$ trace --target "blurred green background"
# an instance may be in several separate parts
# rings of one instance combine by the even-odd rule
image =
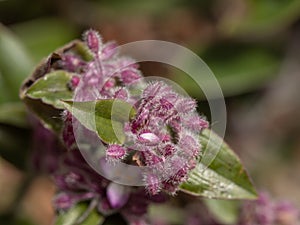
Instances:
[[[119,44],[146,39],[156,39],[174,42],[189,48],[196,53],[205,61],[215,74],[225,95],[228,113],[228,124],[226,138],[240,156],[248,168],[258,189],[270,191],[274,196],[288,199],[300,206],[300,162],[300,99],[299,95],[300,77],[300,0],[189,0],[155,0],[149,1],[127,0],[43,0],[0,0],[0,178],[0,223],[49,225],[54,214],[51,205],[51,198],[55,189],[50,180],[44,176],[33,176],[28,163],[28,156],[30,152],[30,128],[28,124],[28,116],[24,107],[18,99],[18,90],[21,83],[39,61],[57,48],[76,38],[80,38],[84,29],[93,28],[99,30],[105,41],[116,40]],[[187,75],[166,66],[155,63],[142,63],[141,67],[145,75],[156,74],[170,78],[186,89],[190,95],[199,100],[199,110],[209,116],[208,104],[197,86]],[[18,218],[13,222],[7,218],[17,211]]]

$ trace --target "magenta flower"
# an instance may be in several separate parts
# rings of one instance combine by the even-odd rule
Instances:
[[[54,200],[54,208],[63,210],[68,209],[77,203],[84,201],[91,201],[103,215],[109,215],[119,210],[126,212],[133,212],[135,208],[141,211],[137,214],[140,216],[144,215],[147,211],[148,205],[152,202],[162,201],[166,199],[162,196],[157,199],[153,199],[145,194],[143,189],[132,188],[111,182],[104,178],[93,170],[85,161],[78,150],[74,150],[70,152],[67,152],[60,156],[60,166],[53,174],[54,179],[59,191]],[[141,198],[143,192],[144,194],[142,198],[138,201],[128,201],[131,199]]]
[[[80,61],[78,58],[67,55],[64,65],[71,71],[83,71],[78,75],[74,76],[70,84],[75,90],[74,101],[84,101],[100,99],[121,99],[129,103],[133,103],[137,113],[134,119],[126,124],[124,130],[127,138],[125,145],[119,145],[114,143],[107,146],[106,155],[106,159],[111,162],[116,162],[124,159],[128,162],[135,163],[145,169],[144,178],[144,182],[147,190],[150,194],[154,195],[163,190],[175,195],[180,184],[186,180],[188,172],[195,167],[201,151],[201,147],[198,140],[201,130],[208,127],[208,122],[197,114],[196,109],[196,101],[189,97],[183,96],[177,93],[169,86],[162,82],[154,82],[147,84],[139,80],[141,73],[134,61],[129,58],[118,56],[115,44],[111,43],[103,44],[101,38],[95,31],[89,30],[84,35],[86,44],[94,58],[88,62]],[[67,117],[63,134],[63,139],[69,149],[75,143],[74,136],[70,130],[69,121],[71,120]],[[140,95],[130,94],[130,88],[134,82],[139,83],[146,87]]]
[[[176,192],[180,184],[186,180],[188,172],[193,169],[199,156],[201,149],[198,139],[201,130],[208,127],[208,123],[196,113],[196,103],[192,98],[182,96],[173,91],[171,87],[161,82],[154,82],[149,84],[141,94],[141,100],[135,104],[137,111],[136,117],[125,126],[125,130],[128,143],[135,143],[131,146],[127,146],[127,151],[130,152],[134,150],[136,151],[134,158],[139,166],[147,167],[147,171],[144,176],[144,182],[149,193],[153,195],[158,193],[162,189],[172,194]]]
[[[132,224],[148,224],[146,214],[148,206],[151,202],[161,202],[165,200],[164,193],[158,193],[162,190],[174,195],[182,182],[186,180],[189,172],[194,168],[201,153],[201,147],[198,140],[201,130],[208,127],[208,122],[196,113],[196,101],[189,97],[183,96],[173,91],[172,87],[162,82],[146,83],[140,79],[142,75],[135,61],[127,57],[119,56],[115,43],[103,43],[97,32],[90,30],[84,34],[85,45],[90,55],[89,60],[84,59],[71,51],[66,51],[61,55],[61,59],[57,64],[58,69],[69,71],[73,76],[68,84],[68,88],[74,91],[73,101],[91,101],[105,99],[119,99],[130,103],[136,111],[135,117],[123,125],[126,138],[125,144],[109,143],[102,142],[106,149],[106,160],[114,164],[121,161],[141,167],[143,174],[143,179],[147,192],[143,188],[129,187],[114,183],[102,177],[85,161],[78,148],[74,131],[81,123],[73,117],[72,112],[65,110],[62,115],[63,127],[61,136],[64,146],[68,151],[62,152],[55,156],[57,166],[51,171],[58,189],[54,202],[56,209],[65,210],[80,202],[87,201],[103,215],[109,215],[116,212],[120,213]],[[83,127],[85,135],[97,138],[97,141],[101,141],[95,133]],[[132,92],[132,86],[145,88],[138,94]],[[105,158],[98,158],[99,164]]]
[[[85,42],[93,59],[87,62],[75,55],[70,53],[65,54],[62,64],[65,70],[76,73],[80,76],[75,75],[70,84],[70,87],[77,90],[74,101],[84,101],[108,98],[118,98],[126,100],[128,96],[127,91],[123,87],[132,83],[141,78],[141,74],[135,61],[127,57],[122,57],[118,55],[116,43],[111,42],[103,44],[99,34],[92,30],[88,30],[84,35]]]
[[[110,145],[109,145],[106,151],[106,159],[109,161],[120,160],[124,158],[126,154],[126,149],[124,147],[114,144]]]

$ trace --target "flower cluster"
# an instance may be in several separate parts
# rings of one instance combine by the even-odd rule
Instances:
[[[146,215],[149,204],[154,203],[161,203],[167,201],[167,196],[163,194],[152,196],[147,195],[143,188],[137,188],[120,185],[112,182],[99,175],[85,160],[78,149],[72,148],[72,150],[66,151],[61,144],[55,134],[45,128],[34,120],[34,131],[33,142],[34,144],[32,161],[35,171],[51,174],[59,192],[54,196],[53,204],[56,210],[66,210],[81,202],[90,202],[89,210],[96,208],[98,212],[106,216],[118,212],[132,225],[143,224],[148,224],[148,219]],[[37,144],[43,141],[43,147]],[[43,158],[39,157],[43,154]]]
[[[126,57],[122,57],[118,55],[117,46],[114,42],[110,42],[103,44],[99,35],[96,31],[90,30],[84,34],[84,40],[92,59],[88,61],[86,61],[73,53],[66,53],[63,57],[62,65],[64,69],[75,73],[75,74],[70,83],[70,87],[74,89],[76,88],[75,101],[85,101],[110,98],[117,98],[126,100],[129,96],[127,91],[124,86],[128,85],[141,78],[141,73],[138,69],[138,66],[133,59]]]
[[[150,202],[158,202],[163,201],[161,190],[173,194],[177,191],[180,184],[187,179],[188,172],[195,167],[201,151],[201,147],[198,140],[201,130],[208,127],[208,122],[199,116],[196,111],[196,101],[186,96],[181,95],[174,91],[172,87],[160,81],[147,83],[141,80],[142,75],[135,61],[127,57],[118,56],[117,46],[112,42],[104,44],[97,32],[90,30],[84,34],[84,44],[89,54],[89,59],[84,59],[75,52],[66,50],[61,55],[61,59],[57,62],[58,68],[69,72],[73,74],[68,86],[74,93],[73,101],[77,102],[107,99],[120,99],[132,105],[136,112],[134,118],[124,124],[124,131],[126,138],[125,144],[107,143],[102,142],[106,149],[106,160],[115,163],[125,159],[127,163],[142,167],[144,172],[143,177],[147,192],[140,188],[128,187],[111,182],[104,178],[91,168],[81,155],[76,142],[74,127],[80,122],[73,118],[72,112],[65,110],[63,114],[63,127],[61,137],[68,152],[59,152],[56,168],[51,170],[59,191],[55,198],[54,203],[57,209],[67,209],[79,202],[90,201],[91,206],[95,207],[105,216],[117,211],[122,213],[125,218],[133,224],[145,224],[144,215]],[[143,88],[138,94],[131,92],[133,84]],[[90,130],[84,130],[86,136],[90,136]],[[104,158],[98,158],[99,165]]]
[[[97,32],[90,30],[85,33],[83,45],[88,56],[84,57],[70,48],[66,48],[55,61],[55,66],[47,69],[61,69],[69,72],[73,76],[67,86],[74,94],[72,101],[81,102],[108,99],[113,100],[117,99],[133,107],[133,116],[123,124],[124,141],[116,143],[106,143],[94,132],[80,124],[79,119],[73,118],[72,112],[65,110],[62,116],[63,127],[61,134],[63,146],[58,141],[57,137],[38,123],[34,132],[36,153],[32,159],[36,168],[51,173],[58,188],[58,193],[54,200],[55,209],[66,210],[80,202],[90,202],[88,210],[96,208],[102,215],[107,216],[118,213],[132,225],[142,225],[150,224],[151,220],[145,217],[149,204],[153,202],[160,203],[166,200],[165,192],[172,195],[177,192],[182,182],[186,181],[189,172],[194,169],[201,154],[201,145],[198,140],[200,132],[209,126],[208,122],[196,112],[197,103],[192,98],[179,94],[169,85],[161,81],[148,82],[144,81],[135,61],[127,57],[119,57],[116,44],[112,42],[104,44]],[[244,204],[237,222],[238,225],[294,225],[299,224],[299,212],[292,204],[272,201],[266,195],[261,194],[258,200]],[[101,143],[105,150],[105,156],[96,155],[96,161],[107,175],[111,172],[106,161],[114,164],[122,162],[139,167],[143,173],[143,181],[146,189],[121,185],[104,178],[89,165],[79,150],[74,132],[78,127],[82,128],[83,137],[87,140],[88,148],[96,152],[100,149],[93,146]],[[206,211],[193,206],[193,210],[186,210],[185,224],[194,225],[221,225],[218,221]],[[44,144],[43,149],[37,149],[42,139]],[[39,156],[44,153],[48,160],[41,160]],[[157,221],[151,224],[165,224]]]
[[[203,128],[207,128],[209,123],[196,114],[196,103],[192,98],[182,96],[173,91],[171,87],[161,82],[153,82],[148,85],[142,93],[140,101],[135,105],[137,109],[137,116],[125,126],[125,130],[129,143],[133,143],[127,151],[136,150],[134,157],[138,165],[143,166],[147,168],[144,176],[144,182],[149,193],[153,195],[158,193],[162,189],[172,194],[175,193],[180,183],[184,181],[187,177],[188,172],[195,167],[201,148],[198,138],[200,132]]]
[[[74,132],[74,126],[78,125],[78,121],[74,120],[71,112],[65,110],[62,115],[63,127],[61,137],[64,147],[60,145],[54,134],[40,125],[36,126],[35,139],[38,143],[42,139],[46,148],[37,150],[39,156],[42,150],[52,161],[49,163],[45,160],[33,158],[38,171],[41,166],[46,167],[45,171],[51,173],[58,188],[58,192],[54,199],[54,205],[57,210],[66,210],[80,202],[86,201],[90,202],[90,207],[94,207],[103,215],[109,215],[119,211],[130,224],[146,224],[146,219],[144,216],[150,203],[164,201],[165,197],[163,194],[152,197],[146,194],[143,188],[129,187],[114,183],[106,179],[100,175],[85,161],[78,148]],[[57,62],[58,68],[69,72],[73,75],[68,87],[74,91],[74,101],[88,101],[100,99],[121,99],[126,101],[130,100],[129,91],[125,88],[140,78],[141,74],[133,60],[127,57],[118,56],[115,43],[111,42],[106,44],[103,44],[97,32],[90,30],[85,33],[84,38],[86,47],[92,57],[88,60],[83,59],[74,51],[65,51],[61,55],[61,59]],[[107,150],[107,154],[114,151],[111,145]],[[92,135],[89,130],[84,130],[85,135]],[[117,154],[115,158],[121,158]],[[65,147],[68,151],[63,151]],[[104,161],[99,158],[99,162]]]
[[[132,188],[111,182],[104,178],[93,170],[86,162],[79,151],[71,151],[63,154],[60,158],[61,161],[60,166],[53,174],[54,180],[59,190],[59,192],[54,200],[54,205],[56,209],[62,209],[60,210],[68,209],[77,203],[84,201],[90,201],[91,207],[96,207],[102,215],[109,215],[119,210],[131,222],[139,220],[144,220],[143,215],[147,212],[147,208],[150,202],[160,202],[165,200],[165,196],[161,195],[156,198],[152,198],[144,193],[143,189],[139,188]]]
[[[187,177],[188,172],[195,167],[198,158],[200,154],[201,147],[198,140],[198,136],[202,129],[208,127],[208,122],[199,116],[196,111],[196,101],[189,97],[183,96],[173,91],[172,87],[160,81],[144,84],[145,88],[139,96],[130,94],[130,87],[134,82],[138,82],[141,77],[141,73],[132,59],[119,56],[114,43],[103,44],[100,37],[95,31],[89,30],[84,35],[85,42],[89,50],[93,57],[91,61],[86,62],[72,54],[66,54],[64,58],[64,64],[67,70],[78,73],[71,79],[71,85],[75,90],[74,101],[84,101],[100,99],[121,99],[130,103],[134,103],[134,107],[136,110],[136,116],[126,124],[124,129],[127,139],[124,145],[113,144],[107,145],[106,156],[107,161],[116,161],[124,159],[135,162],[139,166],[146,168],[144,175],[144,183],[149,193],[153,195],[157,194],[160,190],[164,190],[172,194],[176,192],[179,186]],[[69,125],[72,119],[65,121],[65,127],[63,135],[66,145],[70,147],[75,142],[72,130]],[[128,155],[134,156],[129,160]]]

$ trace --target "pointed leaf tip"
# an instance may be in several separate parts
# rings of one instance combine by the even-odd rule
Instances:
[[[200,136],[200,141],[203,147],[204,154],[216,153],[215,157],[208,166],[204,165],[203,162],[199,161],[195,169],[190,172],[188,180],[181,185],[181,190],[192,195],[211,198],[230,199],[255,199],[257,196],[255,189],[252,184],[248,175],[241,163],[238,157],[230,148],[227,144],[223,142],[219,136],[209,129],[205,129]],[[214,149],[219,145],[221,149]],[[221,147],[218,143],[222,142]]]

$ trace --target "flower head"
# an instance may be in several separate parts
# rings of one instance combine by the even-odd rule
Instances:
[[[148,172],[145,172],[144,182],[149,193],[156,194],[162,189],[174,194],[178,188],[179,184],[185,180],[189,171],[193,169],[201,150],[201,147],[197,138],[202,129],[207,127],[209,123],[196,114],[196,104],[194,100],[188,97],[184,97],[173,91],[171,87],[162,82],[154,82],[147,85],[141,96],[141,100],[135,104],[137,113],[134,119],[125,126],[125,131],[127,135],[127,142],[134,143],[133,146],[127,146],[127,151],[136,150],[135,158],[140,166],[148,167]]]
[[[74,133],[74,128],[80,127],[80,121],[72,117],[72,113],[66,110],[63,114],[63,126],[61,137],[65,147],[69,150],[59,155],[59,165],[52,173],[59,190],[54,202],[57,209],[67,209],[80,201],[91,201],[104,216],[110,214],[118,210],[132,224],[142,224],[146,221],[142,218],[146,211],[148,204],[161,195],[160,191],[163,190],[171,194],[175,194],[180,184],[185,181],[190,170],[194,168],[201,152],[201,146],[198,140],[201,130],[208,127],[208,122],[197,114],[196,109],[197,104],[195,100],[174,91],[172,87],[161,81],[156,81],[148,83],[141,81],[142,74],[134,60],[118,55],[117,46],[114,42],[103,43],[99,33],[89,29],[84,35],[84,43],[89,57],[85,58],[73,51],[64,51],[58,64],[60,69],[70,72],[73,76],[67,85],[70,90],[74,91],[73,102],[92,101],[106,99],[118,99],[131,104],[136,112],[134,118],[124,124],[125,142],[121,144],[115,143],[105,143],[93,132],[84,127],[83,132],[86,137],[96,138],[106,148],[106,156],[96,160],[101,164],[102,159],[114,163],[122,161],[142,167],[143,179],[147,192],[140,188],[128,187],[111,182],[100,175],[86,162],[79,150]],[[140,92],[132,92],[132,84],[138,84],[145,89]],[[93,143],[89,144],[93,147]]]
[[[110,43],[104,44],[98,34],[92,30],[88,30],[84,35],[84,40],[92,56],[91,60],[86,62],[76,57],[65,57],[65,64],[70,71],[82,71],[72,77],[71,86],[76,88],[74,99],[76,101],[86,101],[100,99],[120,99],[132,104],[136,111],[136,116],[130,121],[125,124],[124,129],[126,137],[126,143],[121,145],[113,143],[107,145],[106,154],[106,159],[111,162],[116,162],[125,159],[130,163],[134,163],[144,168],[144,181],[147,191],[151,194],[156,194],[162,189],[172,194],[176,192],[181,182],[186,180],[188,172],[195,167],[196,163],[201,151],[201,147],[198,140],[198,137],[201,130],[208,127],[208,122],[197,114],[196,109],[197,104],[195,100],[189,97],[181,95],[173,90],[173,88],[161,81],[155,81],[147,84],[143,81],[140,81],[141,73],[133,60],[129,58],[119,56],[115,43]],[[71,147],[75,141],[67,118],[63,134],[63,138],[67,146]],[[142,82],[145,87],[139,95],[132,94],[130,88],[134,82]]]
[[[69,53],[65,54],[63,61],[64,69],[73,72],[77,72],[77,74],[71,82],[72,86],[78,87],[75,96],[75,101],[84,101],[107,98],[113,98],[117,96],[124,98],[124,92],[120,93],[120,89],[125,85],[128,85],[134,82],[141,77],[141,73],[138,69],[138,67],[135,63],[135,61],[127,57],[122,57],[118,55],[117,47],[115,43],[111,42],[104,44],[99,34],[93,30],[89,30],[85,32],[84,37],[85,43],[92,57],[91,61],[85,61],[77,56]],[[79,74],[80,81],[77,79]]]

